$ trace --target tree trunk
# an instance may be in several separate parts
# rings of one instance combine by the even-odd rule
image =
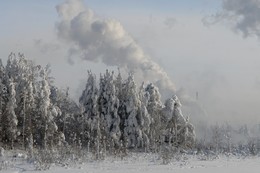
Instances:
[[[23,147],[25,150],[25,121],[26,117],[25,112],[26,112],[25,109],[25,105],[26,97],[24,94],[24,98],[23,111]]]

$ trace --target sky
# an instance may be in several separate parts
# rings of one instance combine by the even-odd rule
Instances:
[[[95,15],[91,20],[94,24],[97,19],[103,26],[108,20],[124,34],[123,39],[134,44],[137,51],[141,50],[141,59],[144,58],[162,72],[153,75],[160,75],[165,72],[174,85],[175,91],[181,95],[186,95],[194,100],[198,91],[199,95],[198,102],[205,111],[208,119],[212,121],[223,121],[243,123],[260,122],[259,104],[260,100],[260,44],[259,40],[260,22],[260,0],[185,0],[181,1],[165,0],[160,1],[142,0],[123,1],[119,0],[86,0],[84,9],[91,9]],[[86,43],[76,37],[65,38],[59,26],[65,19],[59,13],[56,6],[67,1],[59,0],[43,0],[37,1],[29,0],[25,1],[13,0],[11,1],[2,1],[0,7],[0,58],[5,62],[10,52],[23,52],[27,58],[34,60],[38,64],[44,65],[50,63],[52,67],[52,74],[56,79],[56,85],[65,88],[69,86],[73,98],[77,100],[83,89],[87,78],[87,70],[91,70],[98,75],[107,69],[116,69],[116,64],[109,65],[103,58],[94,59],[71,57],[69,53],[78,43],[77,53],[82,53],[87,49],[80,44]],[[106,53],[104,48],[100,47],[93,55],[99,56]],[[120,44],[112,38],[102,37],[102,41],[111,41],[116,45]],[[109,33],[115,34],[117,30],[110,28]],[[113,55],[114,48],[108,51]],[[87,46],[95,45],[88,42]],[[130,63],[136,65],[133,59]],[[95,43],[95,37],[91,38]]]

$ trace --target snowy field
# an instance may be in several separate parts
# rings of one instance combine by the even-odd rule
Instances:
[[[122,173],[120,172],[129,173],[135,173],[139,172],[146,173],[161,172],[166,173],[170,172],[179,173],[241,173],[249,172],[247,173],[259,173],[260,167],[260,157],[248,157],[244,158],[221,156],[217,158],[208,160],[203,160],[206,159],[201,157],[195,156],[190,156],[187,158],[182,158],[181,161],[172,161],[168,164],[162,164],[162,160],[157,158],[159,157],[154,155],[139,154],[135,154],[122,160],[118,158],[108,158],[102,161],[88,161],[84,163],[80,163],[75,164],[71,163],[70,166],[64,165],[52,165],[49,170],[39,171],[35,170],[35,166],[32,164],[30,164],[22,158],[22,156],[8,161],[7,167],[0,171],[4,173],[16,173],[23,172],[27,173],[38,172],[50,173],[54,172],[59,173]],[[2,162],[3,165],[3,159]]]

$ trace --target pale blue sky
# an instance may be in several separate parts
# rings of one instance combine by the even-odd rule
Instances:
[[[49,28],[57,19],[57,14],[54,6],[64,1],[60,0],[39,0],[41,1],[29,0],[24,1],[18,0],[12,0],[10,1],[1,1],[0,10],[1,32],[2,37],[15,35],[24,33],[25,31],[30,33],[36,30],[40,30],[44,28]],[[84,0],[85,4],[91,8],[99,13],[104,14],[108,14],[110,13],[116,15],[124,14],[127,15],[131,14],[136,13],[143,15],[154,15],[154,16],[162,14],[172,15],[182,13],[180,14],[195,13],[202,13],[205,11],[212,11],[218,9],[220,5],[220,1],[216,0],[164,0],[158,1],[152,0],[129,0],[125,1],[119,0],[87,0],[89,1]]]

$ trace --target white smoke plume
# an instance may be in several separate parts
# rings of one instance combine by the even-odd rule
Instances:
[[[162,95],[162,100],[170,97],[174,94],[178,94],[184,104],[183,105],[183,110],[187,115],[191,115],[195,121],[199,118],[206,116],[204,111],[199,104],[193,99],[182,93],[177,92],[173,83],[165,71],[147,55],[146,55],[142,49],[131,36],[130,36],[119,22],[115,20],[102,18],[98,16],[90,9],[85,7],[81,0],[70,0],[56,7],[58,13],[61,19],[57,24],[58,37],[62,40],[66,41],[70,47],[68,54],[72,61],[74,57],[79,57],[83,60],[98,62],[101,61],[109,66],[116,66],[127,71],[134,71],[140,82],[145,81],[154,82],[159,88]]]
[[[227,22],[232,25],[232,28],[236,31],[238,31],[242,33],[244,37],[252,36],[256,36],[260,39],[260,0],[222,0],[222,11],[221,11],[216,14],[209,17],[207,17],[203,20],[204,24],[210,25],[213,24],[221,22]]]
[[[71,46],[69,52],[69,58],[79,57],[85,60],[97,62],[101,61],[107,65],[112,66],[116,66],[137,73],[140,78],[156,83],[164,93],[171,92],[171,96],[175,91],[174,83],[170,79],[165,71],[147,55],[146,55],[142,49],[130,35],[126,31],[118,21],[111,19],[102,18],[98,16],[90,9],[84,6],[83,2],[80,0],[71,0],[59,5],[56,8],[61,20],[56,24],[59,38],[68,42]]]

